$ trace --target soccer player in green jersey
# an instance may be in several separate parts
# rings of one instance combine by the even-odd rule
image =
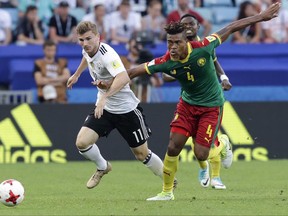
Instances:
[[[181,17],[180,22],[184,24],[186,29],[186,36],[189,41],[200,41],[200,37],[198,35],[198,31],[200,27],[200,24],[196,17],[190,14],[186,14]],[[229,83],[229,79],[226,75],[223,69],[217,59],[215,52],[214,52],[213,56],[214,64],[217,74],[221,81],[221,83],[223,90],[230,90],[232,86],[230,82]],[[163,72],[163,77],[164,81],[168,82],[175,81],[176,79],[164,73]]]
[[[266,21],[278,16],[281,3],[276,3],[271,5],[264,11],[256,15],[235,21],[213,34],[206,37],[201,42],[187,42],[185,27],[181,22],[167,24],[165,29],[167,33],[167,41],[168,53],[162,57],[154,59],[148,63],[142,64],[128,71],[130,78],[138,76],[145,73],[152,74],[159,72],[163,72],[170,75],[179,81],[182,88],[181,97],[176,109],[174,118],[171,123],[170,138],[166,154],[164,159],[163,176],[163,185],[162,192],[154,197],[146,199],[149,201],[168,200],[174,200],[173,187],[174,178],[178,167],[179,155],[189,137],[192,136],[195,141],[194,150],[195,157],[200,161],[204,161],[208,158],[210,147],[214,145],[221,122],[224,100],[223,92],[219,84],[212,58],[213,50],[223,42],[233,33],[248,26],[262,21]]]
[[[220,176],[221,164],[221,160],[224,168],[229,168],[232,164],[233,157],[232,148],[227,135],[223,134],[224,135],[220,135],[219,140],[214,146],[210,148],[209,154],[208,158],[211,166],[211,184],[212,188],[219,189],[226,189],[226,186],[222,182]],[[200,37],[198,36],[198,32],[200,25],[197,19],[193,15],[189,14],[185,14],[185,15],[181,17],[180,22],[185,25],[186,36],[189,41],[200,41]],[[210,167],[208,161],[207,160],[203,161],[198,161],[200,168],[198,177],[201,187],[208,187],[210,183],[210,175],[209,171]],[[226,90],[230,90],[232,86],[229,80],[218,61],[214,50],[214,53],[212,57],[213,59],[216,72],[221,81],[222,89]],[[171,76],[167,74],[163,73],[162,76],[164,81],[169,82],[176,81],[176,79]],[[194,150],[194,139],[191,146]]]

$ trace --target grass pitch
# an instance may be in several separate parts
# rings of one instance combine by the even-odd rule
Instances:
[[[154,196],[161,191],[161,181],[137,161],[112,161],[113,171],[104,176],[98,187],[90,190],[86,189],[86,182],[94,171],[94,165],[89,162],[70,162],[66,164],[27,164],[1,165],[0,181],[11,178],[15,178],[24,184],[26,198],[18,207],[7,207],[0,204],[0,215],[72,215],[172,215],[288,215],[288,160],[275,160],[267,162],[235,162],[229,170],[222,169],[222,179],[228,190],[215,190],[211,188],[202,188],[197,179],[198,167],[196,162],[190,163],[180,163],[177,175],[179,185],[175,192],[175,201],[146,202],[146,198]]]

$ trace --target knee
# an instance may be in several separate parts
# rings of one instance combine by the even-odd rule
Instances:
[[[180,153],[182,149],[182,147],[181,146],[176,144],[171,138],[168,146],[167,151],[167,152],[169,156],[178,156]]]
[[[211,149],[207,147],[199,144],[195,142],[194,147],[194,154],[196,158],[200,161],[204,161],[207,160],[207,159],[209,155],[209,151]]]
[[[76,147],[80,150],[85,149],[90,145],[88,144],[82,139],[78,137],[77,136],[76,143]]]
[[[197,160],[202,161],[203,161],[207,160],[209,153],[209,151],[201,150],[203,151],[195,150],[194,149],[194,154],[197,159]]]

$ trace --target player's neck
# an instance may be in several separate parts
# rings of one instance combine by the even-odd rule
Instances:
[[[180,57],[180,60],[182,60],[186,59],[188,55],[188,51],[186,49]]]
[[[86,53],[88,54],[90,58],[94,57],[98,51],[100,46],[100,40],[99,43],[97,47],[95,47],[95,49],[90,53]]]

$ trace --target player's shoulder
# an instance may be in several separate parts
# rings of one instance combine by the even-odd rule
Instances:
[[[190,41],[190,43],[193,49],[194,48],[198,48],[205,47],[212,43],[212,42],[217,41],[221,44],[221,42],[222,42],[220,37],[215,33],[212,34],[203,38],[203,40],[199,41]]]
[[[154,63],[157,64],[162,64],[167,62],[171,59],[169,51],[168,51],[162,56],[154,59]]]
[[[218,43],[222,43],[222,41],[220,37],[217,33],[214,33],[204,38],[205,39],[209,41],[210,42],[212,42],[216,40],[220,42]]]
[[[98,51],[102,56],[110,54],[114,51],[115,53],[115,50],[109,45],[105,43],[100,42],[99,46]]]
[[[109,45],[105,43],[101,42],[98,49],[98,54],[103,58],[101,59],[105,60],[113,58],[119,57],[119,56],[115,50]]]

